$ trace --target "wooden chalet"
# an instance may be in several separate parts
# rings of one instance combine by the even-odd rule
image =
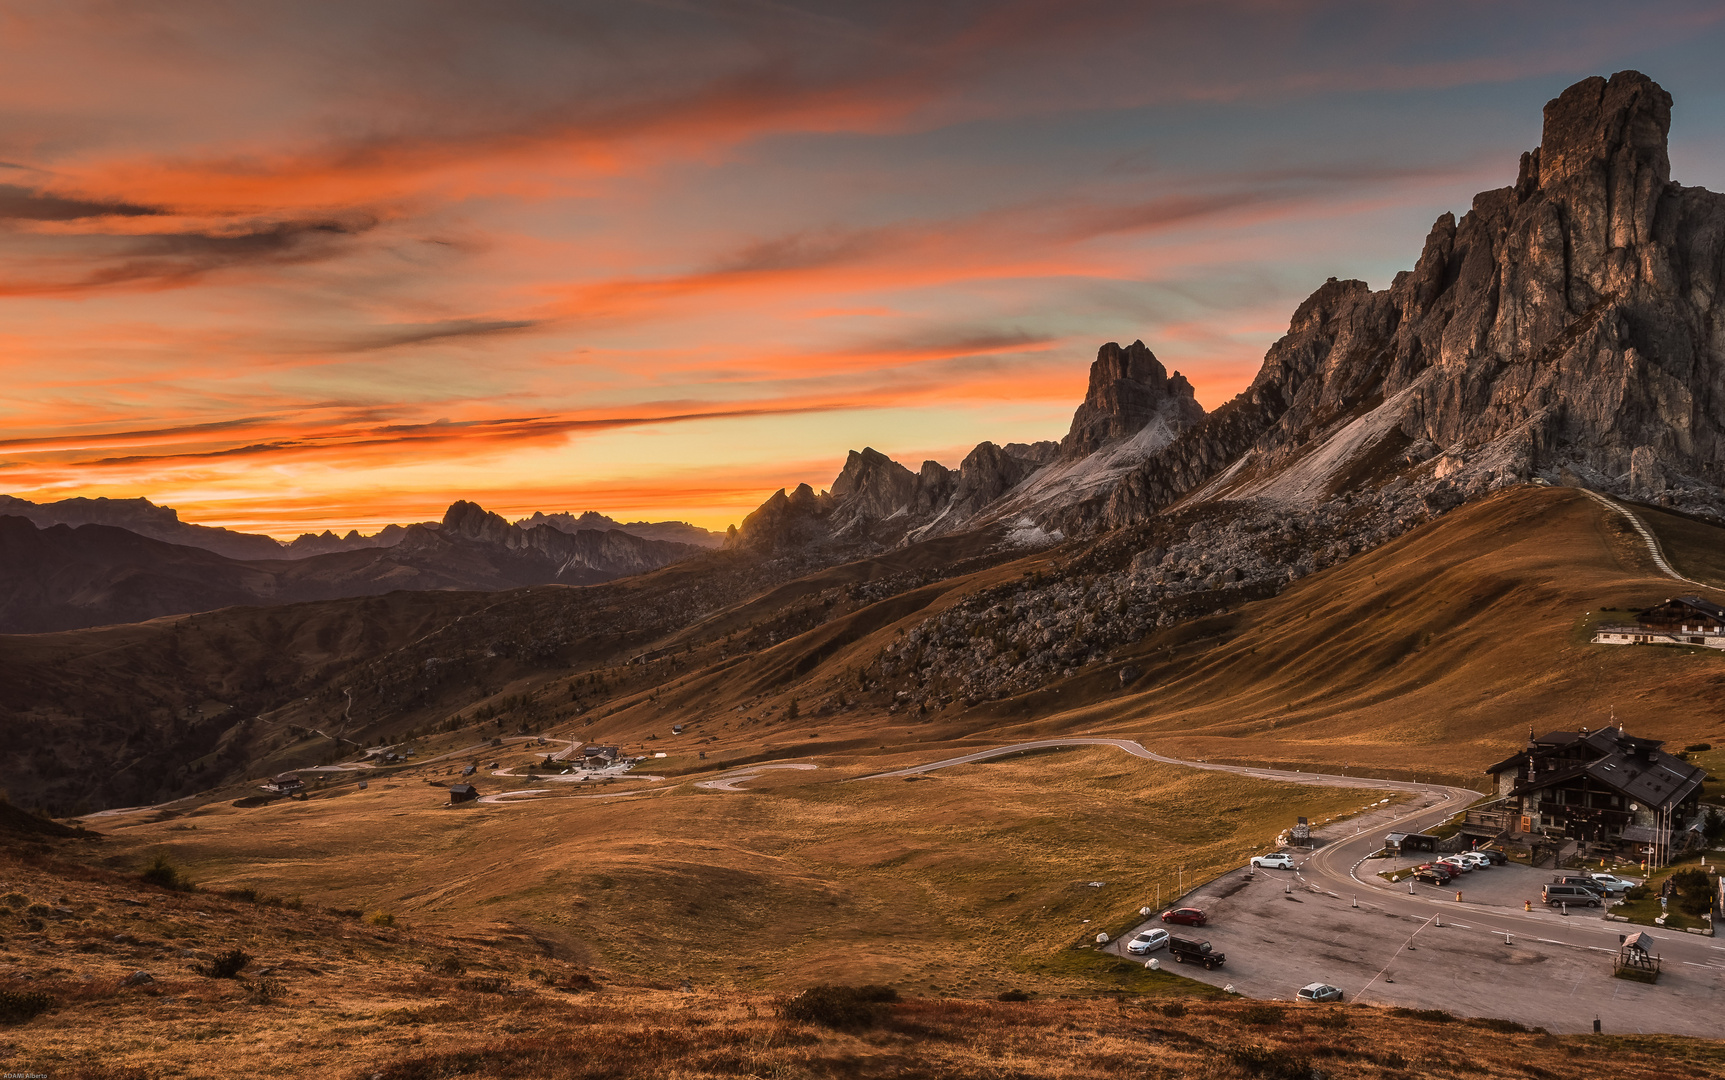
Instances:
[[[1684,596],[1668,599],[1636,615],[1636,625],[1609,625],[1598,627],[1592,639],[1593,643],[1612,645],[1659,644],[1674,645],[1693,645],[1725,650],[1725,608],[1696,596]]]
[[[479,792],[473,784],[461,783],[450,786],[448,790],[450,804],[457,804],[476,800],[479,796]]]
[[[1495,779],[1496,801],[1467,813],[1462,829],[1473,836],[1522,841],[1542,840],[1576,841],[1608,848],[1652,848],[1660,862],[1690,840],[1685,826],[1696,817],[1705,771],[1661,750],[1662,742],[1628,735],[1620,725],[1595,732],[1553,732],[1529,740],[1526,748],[1486,769]]]
[[[277,775],[264,785],[266,789],[281,794],[289,795],[296,794],[304,790],[305,786],[303,780],[295,773],[284,773]]]

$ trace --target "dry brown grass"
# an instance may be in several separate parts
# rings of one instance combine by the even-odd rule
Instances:
[[[512,940],[553,959],[600,963],[660,983],[772,989],[831,979],[893,983],[915,991],[989,996],[1017,986],[1064,992],[1123,981],[1093,952],[1071,948],[1134,919],[1137,910],[1264,850],[1297,814],[1319,820],[1362,807],[1366,792],[1269,783],[1148,763],[1111,748],[1088,748],[951,769],[916,780],[843,781],[861,771],[838,762],[814,771],[767,773],[745,793],[712,793],[684,784],[624,802],[569,799],[506,807],[442,808],[434,791],[408,783],[330,799],[244,810],[218,804],[166,821],[113,819],[107,858],[117,868],[141,864],[170,844],[176,861],[212,890],[244,886],[269,895],[303,895],[327,907],[398,912],[402,924],[484,940]]]

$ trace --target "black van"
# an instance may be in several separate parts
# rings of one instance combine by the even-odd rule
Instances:
[[[1208,971],[1225,964],[1225,954],[1213,950],[1209,942],[1175,936],[1169,939],[1168,948],[1177,963],[1193,962],[1201,963]]]

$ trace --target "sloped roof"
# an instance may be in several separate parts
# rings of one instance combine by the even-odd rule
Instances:
[[[1526,765],[1530,757],[1542,758],[1579,746],[1589,752],[1585,758],[1560,759],[1562,767],[1520,781],[1510,795],[1521,795],[1585,776],[1653,810],[1682,801],[1700,787],[1706,775],[1705,771],[1658,749],[1662,742],[1628,735],[1619,726],[1583,735],[1570,732],[1552,732],[1538,739],[1527,749],[1485,770],[1493,774]]]

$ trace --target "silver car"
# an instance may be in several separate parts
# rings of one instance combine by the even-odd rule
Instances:
[[[1343,993],[1339,988],[1323,983],[1312,983],[1300,989],[1297,993],[1296,997],[1298,1001],[1319,1003],[1326,1002],[1339,1002],[1343,1000]]]
[[[1167,945],[1170,935],[1168,931],[1160,928],[1152,928],[1139,933],[1126,944],[1126,951],[1131,954],[1143,955],[1161,948]]]

